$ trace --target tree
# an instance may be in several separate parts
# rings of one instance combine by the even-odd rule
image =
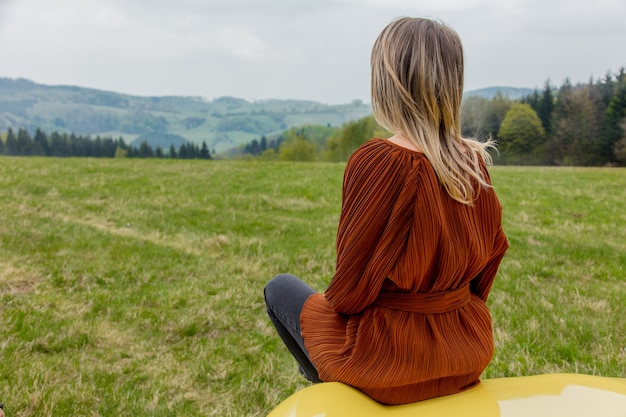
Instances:
[[[150,158],[154,157],[154,152],[153,150],[150,146],[147,141],[142,141],[139,147],[137,156],[140,158]]]
[[[622,165],[626,165],[626,118],[624,118],[620,125],[622,129],[623,135],[621,139],[615,143],[614,148],[614,154],[617,162],[618,162]]]
[[[545,131],[548,136],[552,133],[552,119],[555,105],[555,101],[552,88],[549,80],[546,80],[539,104],[538,106],[537,113],[541,121]]]
[[[53,132],[50,136],[51,155],[55,157],[67,157],[71,156],[71,149],[67,139],[67,135],[61,135],[57,132]]]
[[[554,133],[551,139],[550,144],[553,160],[557,165],[597,165],[603,163],[600,138],[601,130],[596,115],[596,108],[590,94],[591,87],[587,85],[574,88],[567,81],[561,88],[555,108],[555,118]]]
[[[249,154],[256,156],[260,154],[262,152],[261,149],[259,141],[257,139],[253,139],[252,141],[244,146],[244,153]]]
[[[128,150],[128,145],[127,145],[122,137],[119,137],[118,140],[113,143],[113,144],[115,147],[116,150],[118,147],[124,149],[124,150]]]
[[[461,108],[461,128],[463,136],[479,139],[487,138],[490,135],[497,133],[488,131],[488,118],[491,111],[492,104],[488,99],[478,96],[471,96],[465,99],[464,98]]]
[[[181,144],[178,150],[178,158],[182,159],[186,159],[190,158],[187,145],[184,143],[182,144]]]
[[[17,140],[17,155],[21,155],[25,156],[28,155],[32,155],[33,147],[33,143],[32,139],[25,128],[20,128],[18,131],[16,142]]]
[[[501,125],[507,113],[513,104],[513,101],[499,91],[498,91],[491,101],[486,120],[485,129],[488,134],[492,134],[497,137]]]
[[[273,161],[278,159],[278,156],[276,152],[273,148],[267,148],[258,158],[261,160]]]
[[[626,80],[622,72],[622,76],[617,78],[621,81],[617,86],[614,94],[609,103],[605,113],[604,124],[604,134],[601,142],[602,150],[602,155],[606,162],[612,162],[615,160],[614,149],[616,145],[623,137],[625,132],[622,126],[622,122],[626,116]]]
[[[6,140],[5,145],[5,154],[14,156],[15,155],[19,155],[19,150],[17,141],[12,129],[10,127],[7,132]]]
[[[316,155],[314,144],[307,140],[303,135],[299,135],[292,131],[291,136],[280,145],[279,156],[279,160],[298,161],[315,161]]]
[[[84,142],[81,137],[77,137],[74,133],[71,133],[69,137],[69,143],[72,151],[71,155],[73,156],[80,157],[89,156]],[[99,156],[101,155],[96,155]]]
[[[478,96],[471,96],[464,99],[461,108],[461,131],[463,136],[475,138],[481,140],[490,137],[497,136],[501,124],[513,101],[498,91],[490,100],[486,98]],[[535,97],[539,98],[539,94],[536,90],[533,95],[524,97],[523,102],[531,102]]]
[[[138,149],[133,146],[130,146],[127,150],[127,155],[126,153],[127,158],[134,158],[138,157]]]
[[[596,85],[598,91],[600,96],[600,100],[603,105],[604,110],[608,106],[614,94],[615,90],[617,84],[612,75],[610,71],[606,73],[603,79],[599,81]]]
[[[211,159],[211,156],[207,145],[205,141],[203,141],[202,144],[200,151],[199,157],[202,159]]]
[[[115,151],[114,158],[126,158],[128,153],[127,150],[119,146],[118,145]]]
[[[106,140],[103,140],[100,136],[96,136],[95,140],[90,140],[83,144],[84,152],[88,155],[96,157],[105,157],[114,156],[115,148],[109,150],[109,146]],[[111,142],[111,147],[113,145]]]
[[[27,145],[22,151],[22,155],[37,156],[46,156],[45,151],[41,143],[34,140],[24,129],[24,133],[26,137],[25,141]]]
[[[38,128],[37,128],[33,139],[35,143],[39,144],[45,156],[50,156],[51,154],[50,143],[49,145],[48,139],[45,133]]]
[[[351,154],[362,144],[373,137],[388,136],[390,132],[385,132],[378,124],[373,116],[368,116],[358,120],[349,122],[342,127],[339,131],[335,131],[326,141],[326,150],[324,154],[324,159],[330,161],[347,161]]]
[[[506,163],[527,164],[532,164],[545,163],[545,154],[540,147],[545,141],[545,132],[540,119],[530,105],[525,103],[517,103],[512,105],[501,124],[498,134],[500,141],[500,151]]]
[[[118,145],[118,142],[114,141],[112,138],[108,137],[102,139],[102,144],[103,152],[101,156],[104,157],[113,158],[117,149]]]

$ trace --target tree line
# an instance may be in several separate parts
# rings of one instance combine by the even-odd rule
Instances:
[[[346,161],[356,148],[369,138],[374,137],[383,137],[389,133],[380,127],[371,115],[347,123],[340,127],[316,125],[307,125],[287,130],[276,136],[270,138],[262,137],[260,141],[256,139],[234,151],[234,157],[244,158],[254,158],[264,160],[301,161],[322,161],[337,162]]]
[[[518,100],[513,100],[497,95],[491,101],[472,96],[464,101],[462,108],[462,127],[464,135],[482,138],[490,136],[497,140],[499,152],[495,162],[505,164],[591,166],[626,166],[626,73],[623,67],[616,74],[608,73],[600,79],[574,85],[567,78],[560,87],[553,87],[548,79],[541,90],[535,89],[532,93]]]
[[[559,88],[546,81],[542,90],[536,89],[530,94],[520,99],[513,99],[498,93],[491,99],[475,96],[465,98],[461,109],[462,135],[483,140],[491,136],[498,144],[498,152],[494,154],[495,164],[536,165],[626,166],[626,70],[622,68],[616,73],[608,73],[600,79],[574,85],[567,78]],[[264,136],[227,153],[224,157],[295,161],[346,161],[358,146],[372,137],[386,137],[391,134],[382,129],[371,115],[348,123],[340,127],[313,125],[292,128],[274,136]],[[172,145],[166,149],[143,142],[137,147],[126,144],[123,139],[104,138],[54,132],[48,135],[38,128],[32,137],[26,129],[20,128],[16,133],[9,128],[0,144],[0,155],[31,155],[65,157],[103,157],[213,159],[205,141],[201,146],[189,142],[177,148]]]
[[[32,137],[25,128],[19,128],[16,134],[10,127],[2,139],[0,137],[0,155],[13,156],[79,157],[108,158],[166,158],[189,159],[213,159],[207,145],[204,141],[201,146],[189,142],[176,148],[173,144],[167,149],[163,149],[158,145],[154,149],[145,141],[137,147],[126,144],[123,138],[114,139],[110,137],[95,137],[55,132],[48,135],[40,129],[37,129]]]
[[[498,143],[498,152],[493,155],[496,164],[527,165],[616,166],[626,166],[626,70],[622,68],[616,73],[608,73],[600,79],[574,85],[567,78],[559,88],[546,81],[542,90],[536,89],[530,94],[520,99],[511,99],[498,93],[491,99],[475,96],[464,99],[461,110],[462,136],[484,140],[490,137]],[[255,140],[239,149],[239,157],[252,157],[261,159],[321,161],[346,161],[355,149],[370,137],[386,137],[389,133],[379,127],[371,115],[335,128],[328,126],[307,126],[286,131],[276,138]]]

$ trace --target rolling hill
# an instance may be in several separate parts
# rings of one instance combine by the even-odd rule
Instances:
[[[518,99],[528,95],[532,93],[534,89],[515,87],[497,86],[495,87],[488,87],[480,89],[469,91],[464,92],[464,97],[477,96],[488,99],[492,98],[499,93],[503,96],[512,99]]]
[[[312,101],[296,100],[267,100],[251,102],[233,97],[221,97],[211,101],[198,97],[165,96],[161,97],[144,97],[73,86],[47,86],[23,79],[0,78],[0,131],[23,127],[31,131],[40,128],[45,131],[73,132],[82,135],[122,137],[128,144],[139,138],[144,138],[153,146],[156,139],[163,148],[167,138],[175,138],[177,147],[181,139],[200,144],[204,140],[209,147],[219,152],[251,141],[262,136],[279,133],[291,127],[312,124],[339,126],[347,122],[370,114],[370,106],[359,100],[343,105],[328,105]]]
[[[330,105],[304,100],[267,100],[251,102],[233,97],[221,97],[211,101],[199,97],[167,96],[144,97],[74,86],[54,86],[39,84],[29,80],[5,78],[0,77],[0,130],[24,128],[33,131],[38,128],[48,132],[72,132],[83,135],[121,137],[128,143],[137,144],[145,139],[153,147],[158,145],[166,149],[171,142],[177,147],[186,141],[199,144],[204,141],[212,149],[221,152],[263,137],[278,134],[291,127],[309,124],[339,126],[349,121],[369,115],[371,111],[370,105],[359,100],[344,105]],[[492,87],[466,92],[465,96],[476,95],[489,99],[499,91],[510,98],[517,98],[533,90],[507,87]]]

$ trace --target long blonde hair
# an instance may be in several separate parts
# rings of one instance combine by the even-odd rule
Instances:
[[[371,58],[371,76],[372,107],[374,116],[381,125],[392,132],[401,133],[422,151],[432,166],[440,182],[452,198],[464,204],[471,204],[481,187],[491,187],[480,166],[481,157],[488,165],[492,161],[487,149],[494,147],[492,142],[481,142],[461,137],[460,109],[463,91],[464,70],[462,45],[456,32],[442,23],[427,19],[405,17],[392,21],[381,33],[373,46]]]

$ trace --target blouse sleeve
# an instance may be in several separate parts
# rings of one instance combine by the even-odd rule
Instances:
[[[489,261],[481,271],[470,283],[470,288],[472,292],[486,302],[492,285],[499,266],[508,248],[508,242],[501,226],[499,226],[496,234],[491,256]]]
[[[411,174],[413,165],[418,162],[411,156],[401,152],[365,144],[349,160],[345,170],[342,197],[342,207],[337,236],[337,258],[335,274],[324,295],[330,305],[336,312],[346,314],[357,314],[361,312],[376,299],[388,274],[406,245],[410,229],[412,212],[415,194],[406,188],[416,187],[416,178]]]

